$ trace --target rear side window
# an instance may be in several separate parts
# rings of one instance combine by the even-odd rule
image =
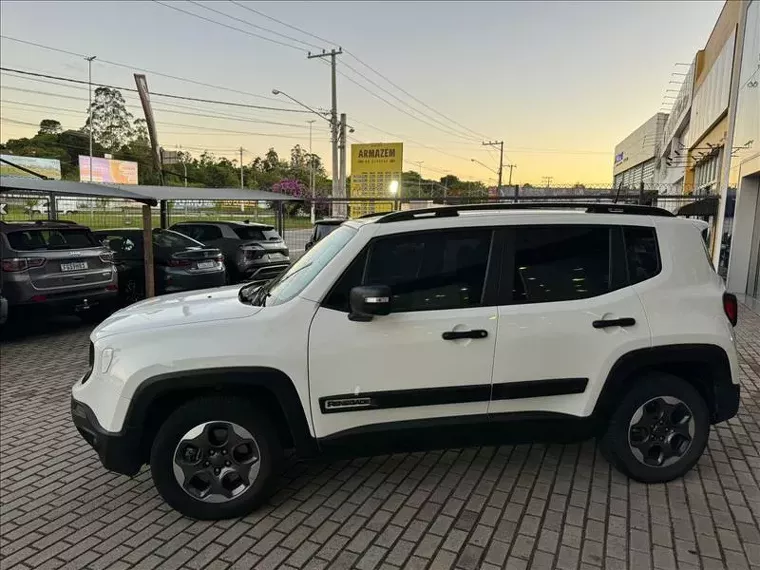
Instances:
[[[513,303],[537,303],[576,300],[605,294],[611,290],[611,228],[604,226],[551,226],[535,227],[517,226],[515,230],[515,256],[513,298]]]
[[[155,245],[159,247],[178,249],[193,248],[197,248],[202,247],[203,244],[187,236],[177,232],[169,230],[153,229],[153,240]]]
[[[661,268],[659,252],[656,236],[655,229],[651,227],[624,227],[623,230],[628,268],[629,280],[631,284],[639,283],[655,276],[659,273]]]
[[[279,234],[271,227],[238,227],[240,226],[232,228],[237,237],[243,240],[268,241],[275,241],[280,239]]]
[[[9,232],[6,237],[12,249],[19,251],[28,251],[42,249],[72,249],[96,247],[100,245],[88,229],[34,229],[30,230]]]
[[[218,239],[222,238],[222,232],[219,227],[212,225],[207,225],[180,225],[175,227],[174,229],[179,232],[201,242]]]

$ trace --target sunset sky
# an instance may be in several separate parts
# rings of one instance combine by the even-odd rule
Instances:
[[[354,142],[404,142],[405,169],[420,170],[426,178],[440,178],[445,172],[494,184],[496,174],[470,160],[475,158],[495,170],[498,156],[481,145],[483,137],[505,141],[505,163],[517,164],[512,182],[537,183],[546,175],[556,183],[606,183],[612,179],[613,146],[660,109],[677,63],[689,63],[706,41],[724,2],[717,1],[629,2],[241,2],[161,2],[288,45],[280,45],[182,13],[157,2],[1,2],[0,6],[1,34],[78,54],[96,55],[92,80],[111,85],[134,88],[133,73],[145,69],[151,91],[201,98],[298,109],[270,92],[276,88],[320,110],[330,108],[330,67],[305,55],[311,47],[294,40],[326,48],[339,45],[348,52],[339,57],[338,106],[355,129]],[[181,145],[197,156],[204,148],[233,158],[242,145],[246,162],[273,146],[284,157],[295,143],[309,147],[308,120],[314,117],[314,149],[330,167],[328,123],[305,113],[257,110],[153,97],[160,141],[166,149]],[[0,140],[33,135],[41,118],[57,118],[65,128],[81,128],[86,118],[88,87],[54,85],[1,74]],[[2,67],[87,80],[87,63],[80,57],[3,39],[0,48]],[[240,3],[324,39],[316,39],[245,9]],[[132,113],[140,117],[137,96],[124,92]],[[290,37],[274,36],[267,29]]]

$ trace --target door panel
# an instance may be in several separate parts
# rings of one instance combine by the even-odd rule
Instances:
[[[631,286],[602,296],[580,300],[499,307],[499,328],[494,364],[494,399],[489,408],[490,413],[529,411],[555,412],[583,416],[590,414],[609,370],[617,359],[630,351],[651,346],[649,326],[641,302]],[[510,388],[516,382],[555,381],[554,395],[539,396],[540,392],[523,392],[520,397],[510,397]],[[636,322],[633,326],[595,328],[593,322],[599,320],[611,320],[620,318],[633,318]]]
[[[398,234],[376,238],[351,263],[322,304],[311,323],[309,349],[309,376],[312,414],[317,438],[375,424],[480,414],[485,416],[488,406],[497,324],[493,282],[498,274],[499,263],[489,263],[496,240],[491,229],[469,228],[465,230],[441,230]],[[363,322],[349,320],[349,291],[357,285],[384,285],[391,289],[391,314]]]
[[[599,393],[614,362],[625,353],[650,346],[651,336],[649,325],[642,303],[630,283],[650,278],[661,270],[654,229],[597,225],[520,226],[511,231],[505,259],[504,282],[511,284],[505,303],[498,310],[498,338],[494,358],[493,398],[488,411],[494,414],[512,412],[552,412],[583,416],[591,414]]]
[[[491,307],[398,313],[376,318],[369,322],[356,322],[349,320],[346,313],[322,307],[317,312],[311,326],[309,348],[309,372],[312,413],[317,437],[324,437],[345,430],[378,423],[462,415],[485,414],[488,406],[497,320],[497,308]],[[486,338],[445,340],[442,333],[455,330],[485,330]]]

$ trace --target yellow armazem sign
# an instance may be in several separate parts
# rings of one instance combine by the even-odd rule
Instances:
[[[395,197],[390,191],[393,181],[397,182],[394,186],[398,188],[400,184],[403,164],[403,143],[370,143],[366,144],[352,144],[351,149],[351,181],[350,194],[352,198],[365,198],[388,199],[387,203],[383,201],[352,202],[350,208],[350,216],[354,217],[375,212],[385,212],[392,211]]]

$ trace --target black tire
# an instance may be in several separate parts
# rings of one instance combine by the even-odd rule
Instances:
[[[168,504],[183,515],[200,520],[216,520],[240,517],[250,513],[268,498],[278,475],[283,456],[283,450],[275,428],[266,413],[253,403],[224,397],[207,397],[190,401],[173,412],[160,427],[151,447],[150,466],[155,486]],[[208,503],[193,497],[180,486],[173,472],[174,453],[182,438],[189,430],[204,423],[214,421],[232,422],[249,431],[255,439],[259,449],[259,473],[252,485],[238,496],[225,502],[217,503]]]
[[[663,483],[682,476],[696,464],[706,447],[710,426],[710,414],[704,399],[698,391],[687,382],[677,377],[662,373],[657,373],[631,380],[636,384],[624,397],[612,414],[606,431],[599,441],[600,450],[605,458],[617,469],[632,479],[644,483]],[[694,422],[694,433],[690,444],[681,457],[671,464],[657,467],[644,464],[634,454],[629,443],[629,427],[634,415],[639,408],[652,399],[669,396],[679,399],[690,409]]]

